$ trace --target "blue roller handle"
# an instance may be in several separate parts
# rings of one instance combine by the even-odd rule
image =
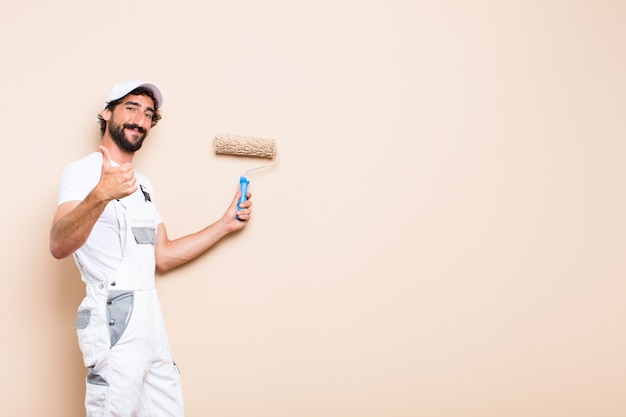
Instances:
[[[241,195],[238,204],[238,210],[241,210],[241,204],[247,200],[247,193],[249,182],[249,181],[245,176],[241,176],[240,179],[240,187]]]

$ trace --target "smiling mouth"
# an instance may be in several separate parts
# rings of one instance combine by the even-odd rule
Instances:
[[[127,124],[123,126],[125,127],[123,128],[128,129],[134,132],[137,132],[141,134],[145,134],[145,128],[139,126],[134,124]]]

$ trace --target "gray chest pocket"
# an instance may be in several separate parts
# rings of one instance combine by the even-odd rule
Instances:
[[[139,244],[152,244],[152,245],[156,244],[156,230],[154,227],[138,226],[136,227],[131,227],[135,240]]]

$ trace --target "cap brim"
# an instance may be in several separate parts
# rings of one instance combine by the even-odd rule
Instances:
[[[130,80],[115,85],[111,90],[105,100],[104,107],[105,109],[110,102],[123,98],[130,93],[130,92],[139,87],[143,87],[149,89],[153,94],[155,102],[154,104],[156,109],[160,108],[163,104],[163,96],[161,90],[156,84],[149,82],[144,82],[136,80]]]

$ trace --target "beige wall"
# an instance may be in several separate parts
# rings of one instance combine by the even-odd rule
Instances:
[[[3,280],[1,414],[14,417],[83,415],[83,369],[73,329],[75,312],[84,290],[71,259],[56,262],[48,253],[48,233],[63,166],[97,147],[99,136],[93,118],[112,83],[135,76],[155,81],[166,91],[164,118],[136,159],[136,168],[151,176],[170,235],[190,233],[221,215],[236,188],[239,174],[259,161],[213,155],[211,143],[217,132],[277,137],[281,158],[277,167],[251,177],[256,212],[248,229],[196,261],[158,280],[175,357],[181,368],[188,415],[264,417],[475,416],[626,416],[625,195],[626,2],[608,1],[287,1],[43,1],[1,0],[0,5],[0,134],[2,182]]]

